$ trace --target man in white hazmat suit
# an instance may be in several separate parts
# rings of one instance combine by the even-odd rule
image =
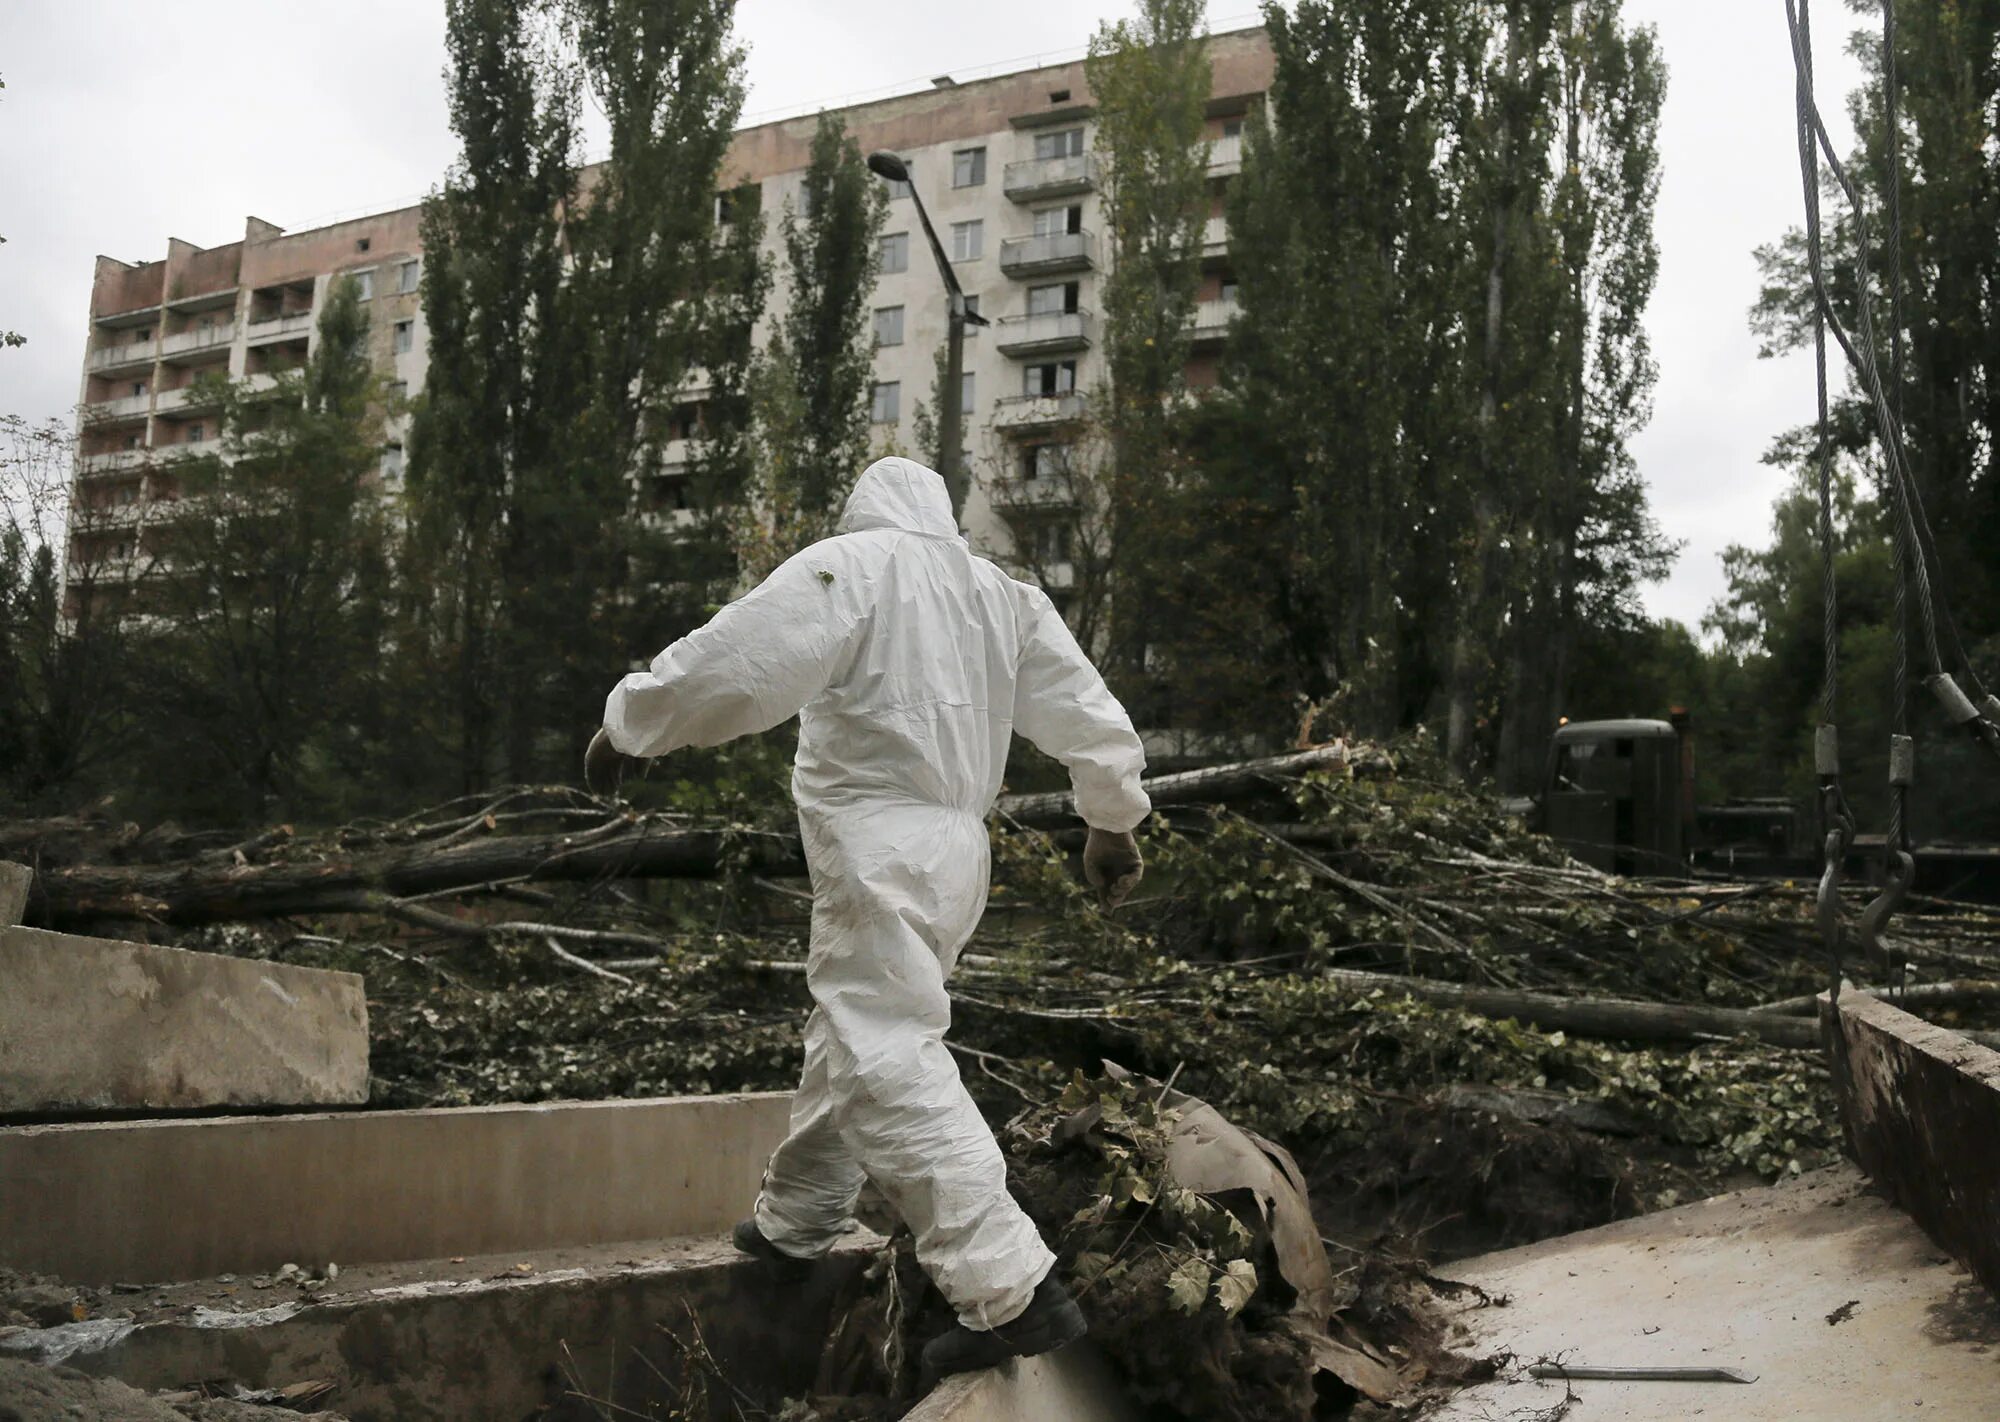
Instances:
[[[874,462],[853,488],[835,536],[812,545],[613,690],[586,765],[593,784],[612,783],[626,759],[712,745],[801,717],[793,785],[814,897],[807,979],[816,1006],[805,1028],[805,1064],[787,1138],[771,1159],[753,1217],[737,1227],[737,1245],[795,1279],[849,1230],[863,1181],[872,1180],[914,1233],[917,1258],[958,1315],[959,1326],[926,1346],[925,1365],[939,1375],[1055,1348],[1085,1331],[1081,1312],[1051,1272],[1055,1259],[1006,1188],[1003,1158],[942,1041],[950,1020],[946,980],[984,910],[990,865],[986,828],[1015,730],[1069,768],[1079,813],[1090,827],[1084,869],[1107,903],[1122,901],[1143,870],[1131,832],[1148,812],[1141,745],[1130,721],[1044,594],[971,553],[958,533],[943,478],[908,458]]]

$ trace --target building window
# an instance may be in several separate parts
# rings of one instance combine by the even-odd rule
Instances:
[[[980,298],[976,293],[963,296],[964,310],[968,316],[977,316],[980,311]]]
[[[149,326],[144,328],[139,328],[134,339],[136,343],[145,343],[150,341],[152,337],[152,330]]]
[[[1225,120],[1222,125],[1222,137],[1226,139],[1231,138],[1240,138],[1244,120],[1237,118]]]
[[[909,253],[909,236],[907,232],[883,235],[878,242],[878,273],[885,274],[901,273],[907,270]]]
[[[1082,205],[1038,209],[1033,215],[1033,235],[1037,237],[1048,237],[1080,232],[1082,228]]]
[[[146,386],[144,382],[140,381],[131,382],[130,391],[131,397],[139,397],[146,394]]]
[[[1051,523],[1042,525],[1035,530],[1032,544],[1036,560],[1042,564],[1063,563],[1070,561],[1072,549],[1072,529],[1068,523]]]
[[[1039,160],[1056,159],[1081,155],[1084,151],[1084,129],[1079,127],[1054,132],[1037,134],[1034,140],[1034,157]]]
[[[983,185],[985,181],[986,165],[986,149],[982,147],[958,150],[953,153],[953,188]]]
[[[960,400],[960,414],[971,415],[976,412],[975,385],[975,374],[971,372],[964,372],[961,377]]]
[[[394,483],[401,480],[404,470],[404,447],[400,444],[392,443],[385,446],[380,459],[380,476],[384,482]]]
[[[1076,361],[1071,360],[1024,366],[1024,394],[1031,397],[1065,394],[1075,390]]]
[[[358,299],[362,301],[372,300],[373,294],[373,269],[369,270],[351,273],[352,278],[356,282]]]
[[[684,441],[695,438],[701,426],[701,409],[698,401],[676,405],[669,413],[667,420],[667,439]]]
[[[1030,287],[1027,296],[1027,314],[1032,316],[1079,311],[1080,283],[1070,282]]]
[[[131,434],[126,437],[125,449],[130,450],[137,450],[143,448],[143,436],[139,434]]]
[[[753,182],[745,182],[735,188],[716,194],[716,226],[729,226],[739,218],[754,216],[764,201],[764,189]]]
[[[115,492],[115,503],[120,506],[127,506],[135,504],[139,501],[140,489],[137,484],[120,485]]]
[[[871,420],[878,424],[894,424],[900,421],[900,382],[879,382],[873,385]]]
[[[360,237],[356,243],[356,251],[365,253],[370,250],[372,243],[372,238],[368,237]]]
[[[393,403],[400,404],[408,400],[408,382],[404,380],[396,380],[389,383],[388,392]]]
[[[189,444],[198,444],[203,442],[205,438],[205,425],[200,422],[191,422],[186,427],[186,433],[185,442]]]
[[[393,331],[393,349],[395,354],[403,354],[411,351],[413,344],[413,321],[394,322]]]
[[[952,260],[956,262],[976,260],[983,255],[983,220],[975,220],[953,223],[951,229],[951,244]]]
[[[875,346],[895,346],[903,343],[904,308],[900,305],[875,309],[873,317],[873,336]]]
[[[1051,443],[1031,446],[1023,451],[1022,478],[1027,481],[1057,477],[1068,472],[1069,446]]]
[[[414,293],[419,290],[420,276],[420,260],[412,260],[401,263],[398,270],[398,291],[402,294]]]
[[[1234,304],[1238,302],[1238,283],[1233,279],[1225,279],[1220,283],[1219,292],[1219,299],[1225,303]]]
[[[910,197],[912,193],[911,183],[907,180],[885,180],[888,188],[888,198],[892,200]]]

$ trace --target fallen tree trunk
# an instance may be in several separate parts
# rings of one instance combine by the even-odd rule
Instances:
[[[1155,808],[1202,803],[1230,803],[1273,788],[1278,782],[1314,771],[1350,768],[1363,772],[1386,771],[1394,768],[1386,752],[1374,747],[1352,747],[1337,741],[1331,745],[1266,758],[1147,778],[1143,784]],[[1075,822],[1074,795],[1066,791],[1001,796],[995,811],[1020,825],[1037,828],[1059,827]]]
[[[1818,1021],[1765,1011],[1599,998],[1565,998],[1548,994],[1468,985],[1364,971],[1328,969],[1324,975],[1363,991],[1379,990],[1495,1018],[1513,1018],[1543,1030],[1562,1031],[1583,1037],[1662,1042],[1688,1042],[1706,1038],[1749,1037],[1769,1045],[1817,1050],[1820,1045]],[[1952,1029],[1982,1045],[2000,1047],[2000,1032]]]
[[[803,876],[806,868],[797,834],[661,827],[640,819],[614,820],[592,831],[467,837],[483,820],[477,814],[447,840],[396,844],[312,860],[245,863],[212,857],[165,865],[84,865],[43,869],[31,890],[27,912],[32,922],[58,928],[107,919],[161,921],[181,926],[294,914],[366,911],[361,899],[370,894],[400,898],[451,893],[501,881],[592,881],[620,878],[714,878],[729,868],[769,876]],[[1143,783],[1156,804],[1224,803],[1267,789],[1277,778],[1353,764],[1359,754],[1337,744],[1293,754],[1150,779]],[[1043,827],[1075,823],[1073,797],[1067,792],[1003,796],[996,810],[1019,824]],[[1364,757],[1387,767],[1386,753],[1369,748]],[[246,843],[260,846],[283,836],[265,835]]]
[[[1602,998],[1575,998],[1352,970],[1327,970],[1326,976],[1362,992],[1381,991],[1495,1018],[1512,1018],[1541,1029],[1597,1038],[1684,1043],[1707,1037],[1748,1036],[1771,1045],[1809,1049],[1820,1045],[1816,1021],[1735,1009]]]
[[[712,878],[721,873],[726,861],[751,873],[801,875],[805,868],[796,836],[711,830],[656,830],[642,826],[592,842],[586,835],[498,836],[443,847],[412,845],[332,860],[251,865],[91,866],[46,870],[37,876],[27,907],[31,921],[55,927],[104,918],[148,919],[182,925],[297,914],[369,911],[369,893],[398,898],[471,888],[499,881],[593,881],[617,878]]]

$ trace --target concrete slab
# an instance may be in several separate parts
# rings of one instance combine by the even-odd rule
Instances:
[[[770,1094],[358,1113],[0,1127],[0,1265],[98,1286],[265,1272],[283,1265],[407,1260],[724,1232],[753,1201],[764,1163],[787,1129],[788,1097]]]
[[[1020,1360],[1000,1368],[948,1379],[904,1416],[903,1422],[1053,1422],[1131,1422],[1139,1416],[1137,1408],[1120,1390],[1108,1364],[1085,1340],[1051,1354]]]
[[[61,1365],[149,1390],[191,1387],[221,1379],[256,1389],[318,1379],[336,1384],[322,1405],[360,1422],[474,1422],[533,1417],[559,1422],[620,1416],[681,1416],[681,1352],[663,1329],[689,1336],[691,1318],[723,1375],[744,1379],[769,1396],[804,1395],[812,1385],[832,1303],[879,1239],[867,1235],[841,1247],[805,1286],[780,1286],[721,1239],[680,1239],[438,1260],[390,1268],[342,1270],[337,1289],[302,1299],[295,1290],[252,1291],[245,1283],[222,1298],[214,1281],[166,1292],[134,1321],[108,1318],[0,1336],[0,1355]],[[716,1396],[707,1416],[738,1418],[732,1399]]]
[[[1822,995],[1819,1017],[1849,1152],[1889,1198],[1906,1210],[1940,1246],[1967,1265],[1989,1288],[2000,1294],[2000,1054],[1861,992],[1843,993],[1837,1009]]]
[[[368,1032],[363,984],[359,975],[0,925],[0,1114],[362,1104],[368,1096]]]
[[[1511,1299],[1509,1306],[1472,1309],[1459,1316],[1472,1352],[1510,1351],[1524,1365],[1543,1359],[1594,1365],[1738,1366],[1758,1375],[1756,1383],[1578,1382],[1569,1421],[1677,1422],[1696,1417],[1764,1422],[1819,1416],[1853,1422],[1916,1418],[1984,1422],[2000,1415],[2000,1305],[1848,1165],[1775,1187],[1736,1194],[1458,1263],[1443,1272]],[[1563,1384],[1500,1380],[1463,1390],[1430,1417],[1456,1422],[1529,1415],[1562,1402]]]

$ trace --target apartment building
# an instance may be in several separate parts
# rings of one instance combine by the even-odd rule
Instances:
[[[863,151],[889,150],[903,157],[969,299],[991,325],[967,329],[962,397],[975,475],[963,522],[974,546],[1006,561],[1033,561],[1058,598],[1067,584],[1062,515],[1072,495],[1063,471],[1103,371],[1098,291],[1111,255],[1104,232],[1093,109],[1081,60],[961,83],[940,77],[929,90],[847,108],[840,114]],[[359,278],[371,315],[372,356],[397,391],[414,396],[423,386],[427,342],[420,302],[419,209],[412,206],[293,234],[251,217],[241,241],[208,250],[171,238],[165,259],[136,265],[99,257],[92,293],[75,492],[80,517],[70,553],[103,568],[139,568],[180,491],[174,464],[216,438],[215,420],[193,383],[213,371],[262,389],[307,359],[330,282],[345,274]],[[871,321],[875,342],[872,408],[877,446],[914,450],[913,411],[930,397],[948,316],[945,293],[908,194],[893,192],[881,241]],[[1189,383],[1209,385],[1235,303],[1221,193],[1239,164],[1241,120],[1269,88],[1273,59],[1262,29],[1211,36],[1210,201]],[[766,255],[780,269],[779,213],[799,203],[817,117],[809,115],[741,129],[726,160],[722,189],[758,185]],[[695,384],[675,416],[677,439],[641,503],[668,521],[697,517],[685,468],[686,442],[701,436],[701,389]],[[381,475],[392,488],[402,475],[403,416],[388,425]],[[781,318],[787,293],[778,280],[763,323]]]

